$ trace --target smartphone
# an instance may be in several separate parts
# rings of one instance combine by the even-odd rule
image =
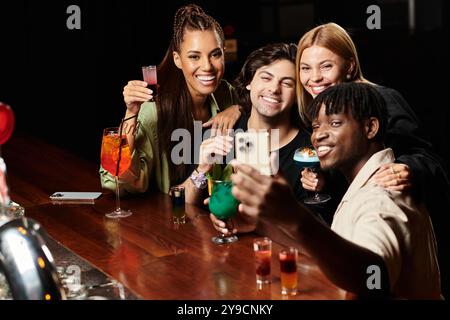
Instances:
[[[70,203],[87,204],[93,204],[97,198],[101,196],[102,192],[56,192],[49,196],[53,203],[64,204]]]
[[[236,160],[249,165],[258,170],[263,175],[271,175],[270,160],[269,137],[269,133],[264,131],[250,131],[248,132],[238,132],[235,136],[235,146]]]

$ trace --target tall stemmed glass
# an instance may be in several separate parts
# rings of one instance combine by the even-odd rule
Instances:
[[[320,168],[320,162],[317,155],[316,151],[311,147],[304,147],[296,150],[294,154],[294,161],[301,169],[305,168],[312,172],[317,172]],[[309,197],[303,200],[305,204],[319,204],[324,203],[330,200],[332,196],[325,194],[320,194],[317,191],[313,197]]]
[[[122,126],[120,127],[112,127],[104,129],[103,134],[101,150],[101,164],[104,169],[114,176],[116,185],[116,209],[113,211],[106,214],[106,217],[113,218],[122,218],[130,216],[133,213],[129,210],[124,210],[120,208],[119,185],[119,176],[129,169],[131,162],[131,154],[126,135],[122,133]]]
[[[212,193],[209,202],[209,208],[212,214],[221,220],[228,224],[227,222],[231,222],[231,217],[235,215],[237,211],[239,203],[234,197],[231,192],[232,186],[232,181],[222,181],[214,180],[212,187]],[[220,235],[212,237],[212,242],[216,244],[225,244],[234,242],[238,240],[238,237],[235,235],[227,236],[224,234],[220,234]]]

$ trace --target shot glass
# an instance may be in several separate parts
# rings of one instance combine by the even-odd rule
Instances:
[[[283,248],[279,253],[280,272],[281,282],[281,293],[285,295],[297,295],[297,285],[298,279],[297,264],[298,250],[293,247]]]
[[[143,66],[142,68],[143,78],[146,83],[147,81],[147,88],[151,89],[153,93],[151,94],[155,97],[156,97],[158,93],[157,74],[157,67],[154,65],[151,65],[147,66]]]
[[[255,255],[256,277],[256,284],[269,284],[271,281],[271,265],[272,247],[272,243],[271,239],[266,237],[262,238],[258,238],[253,241],[253,247]]]
[[[185,191],[184,187],[180,186],[174,186],[176,187],[171,187],[169,191],[169,195],[171,196],[172,204],[172,211],[173,223],[176,224],[183,224],[186,222],[185,203]]]

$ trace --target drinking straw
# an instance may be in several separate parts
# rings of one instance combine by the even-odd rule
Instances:
[[[120,140],[119,147],[118,161],[117,162],[115,176],[118,176],[120,163],[121,159],[122,148],[123,142],[122,135],[123,123],[133,118],[137,117],[137,115],[135,115],[127,118],[123,118],[121,121],[119,128],[119,136]]]
[[[123,142],[122,135],[122,131],[124,120],[123,118],[119,127],[119,138],[120,140],[119,145],[118,162],[117,160],[116,171],[115,176],[118,176],[119,172],[119,168],[121,159],[121,155]]]

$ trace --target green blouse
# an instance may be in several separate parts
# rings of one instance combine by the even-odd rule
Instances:
[[[155,102],[145,102],[141,106],[137,121],[139,123],[137,132],[135,138],[135,149],[132,155],[132,162],[130,168],[119,178],[120,194],[123,195],[127,193],[140,193],[145,192],[150,189],[151,191],[158,190],[168,194],[170,185],[168,161],[165,153],[160,152],[158,143],[157,122],[157,108]],[[213,118],[216,114],[230,106],[236,104],[234,88],[223,79],[217,90],[211,96],[210,102],[211,114]],[[100,166],[100,177],[102,187],[106,189],[115,190],[115,180],[113,176]]]

